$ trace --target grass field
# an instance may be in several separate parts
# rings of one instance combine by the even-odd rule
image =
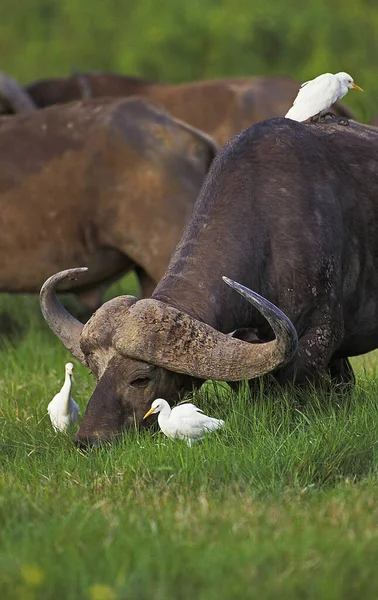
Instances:
[[[40,316],[37,298],[0,296],[0,308],[26,327],[23,334],[0,345],[0,599],[5,600],[83,599],[96,600],[135,599],[164,600],[272,599],[377,599],[378,521],[377,480],[378,462],[377,357],[373,354],[353,360],[359,381],[352,397],[319,396],[309,393],[300,404],[284,393],[269,398],[263,390],[251,401],[246,391],[235,397],[225,386],[207,385],[194,400],[212,415],[226,420],[226,427],[190,449],[184,443],[167,440],[161,433],[131,432],[118,444],[83,455],[72,445],[72,434],[54,434],[46,413],[47,404],[63,382],[64,363],[72,358],[48,330]],[[87,370],[76,362],[73,395],[83,411],[95,383]]]

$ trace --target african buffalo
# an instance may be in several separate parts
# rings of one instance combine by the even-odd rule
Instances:
[[[174,402],[189,380],[196,382],[211,379],[233,381],[254,376],[275,369],[274,375],[280,383],[332,380],[351,384],[354,376],[347,357],[371,351],[378,346],[378,130],[352,122],[347,128],[336,124],[301,124],[288,119],[274,119],[254,125],[229,141],[214,159],[189,222],[172,256],[167,270],[150,299],[138,301],[132,296],[118,297],[103,305],[85,326],[63,311],[55,296],[55,286],[66,274],[58,274],[44,284],[41,294],[41,305],[45,319],[55,333],[79,360],[91,368],[97,380],[97,386],[89,402],[77,438],[81,442],[107,438],[140,421],[155,398],[162,397]],[[298,350],[286,365],[279,367],[279,363],[288,359],[295,346],[294,333],[283,317],[276,319],[274,309],[269,316],[271,326],[259,313],[222,281],[224,274],[268,298],[288,315],[298,334]],[[286,335],[277,329],[277,322],[286,325]],[[257,337],[263,344],[247,344]]]
[[[289,77],[265,78],[254,77],[248,78],[234,78],[195,82],[172,85],[156,83],[140,78],[123,76],[110,73],[75,73],[72,77],[40,80],[27,86],[26,90],[37,106],[42,107],[57,103],[62,103],[88,96],[121,96],[140,95],[158,103],[174,116],[210,134],[222,146],[229,138],[256,122],[273,117],[284,116],[298,92],[299,84]],[[338,102],[333,106],[334,113],[339,117],[354,118],[352,112],[344,105]]]
[[[91,312],[100,305],[102,288],[134,267],[141,282],[143,295],[149,295],[165,270],[172,252],[190,215],[208,168],[216,152],[215,142],[205,134],[173,118],[145,99],[131,98],[127,99],[98,99],[52,107],[29,114],[0,118],[0,253],[2,257],[0,273],[0,292],[39,292],[42,282],[53,272],[83,262],[90,267],[89,272],[78,284],[69,283],[62,286],[65,291],[76,291]]]

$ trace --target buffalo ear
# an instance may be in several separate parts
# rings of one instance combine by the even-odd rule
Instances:
[[[264,342],[268,341],[258,336],[258,330],[255,328],[241,328],[236,330],[229,334],[232,337],[249,343],[253,343],[257,344],[262,343],[266,343]]]

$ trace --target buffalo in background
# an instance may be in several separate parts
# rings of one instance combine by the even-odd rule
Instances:
[[[44,280],[55,271],[81,264],[89,265],[89,273],[77,282],[69,281],[62,286],[62,290],[78,292],[81,300],[91,312],[99,306],[104,287],[135,267],[144,295],[149,295],[165,271],[170,256],[190,215],[205,176],[217,149],[211,137],[175,119],[146,99],[137,98],[88,100],[0,119],[0,254],[2,258],[0,273],[0,292],[38,292]]]
[[[23,94],[27,93],[34,105],[39,108],[92,97],[127,97],[135,95],[142,96],[160,105],[172,115],[211,135],[220,147],[230,138],[256,122],[274,117],[284,116],[291,105],[299,89],[299,84],[289,77],[263,78],[258,77],[242,78],[232,78],[184,83],[175,85],[152,82],[145,79],[108,73],[95,73],[76,73],[69,77],[45,79],[34,82],[22,89]],[[336,102],[332,110],[337,117],[354,118],[353,113],[342,103]]]

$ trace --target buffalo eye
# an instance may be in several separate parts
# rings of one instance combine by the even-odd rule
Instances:
[[[151,381],[149,377],[138,377],[133,380],[130,383],[131,386],[142,388],[146,387],[150,382]]]

